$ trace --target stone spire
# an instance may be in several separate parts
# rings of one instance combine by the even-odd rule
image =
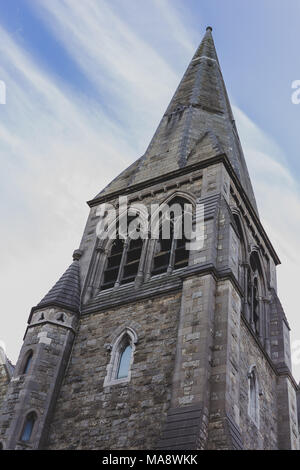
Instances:
[[[167,109],[149,146],[144,155],[120,175],[98,195],[96,199],[113,192],[121,191],[130,186],[143,183],[148,180],[168,173],[217,155],[226,154],[237,176],[255,211],[257,212],[256,202],[228,97],[221,71],[212,35],[212,28],[208,27],[201,43],[190,63]]]
[[[80,250],[75,250],[73,257],[73,262],[57,282],[47,294],[32,311],[49,306],[56,306],[61,307],[76,313],[79,313],[80,305],[80,295],[81,291],[80,286],[80,275],[79,260],[81,256]]]

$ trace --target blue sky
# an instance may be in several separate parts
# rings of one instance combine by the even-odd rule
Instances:
[[[8,103],[0,105],[1,217],[2,267],[0,275],[3,307],[0,330],[0,338],[5,342],[9,356],[16,361],[31,306],[39,301],[71,262],[72,251],[78,247],[88,212],[85,202],[96,194],[123,169],[143,154],[207,26],[211,24],[221,66],[232,104],[257,198],[262,221],[283,263],[278,272],[279,292],[291,326],[294,347],[300,346],[300,319],[298,314],[297,279],[300,260],[298,241],[300,226],[300,178],[299,135],[300,105],[291,104],[292,82],[300,78],[299,49],[299,0],[140,0],[0,0],[0,79],[6,82]],[[294,364],[294,373],[300,380],[300,365]]]

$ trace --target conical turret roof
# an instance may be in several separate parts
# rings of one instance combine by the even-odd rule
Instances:
[[[73,262],[52,288],[33,310],[35,310],[46,307],[55,306],[61,307],[76,313],[79,313],[80,307],[80,296],[81,292],[80,285],[80,274],[79,261],[80,255],[79,250],[76,250],[73,256],[74,260]]]

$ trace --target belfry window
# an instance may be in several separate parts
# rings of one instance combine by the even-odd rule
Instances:
[[[29,371],[31,363],[32,363],[33,353],[34,352],[30,351],[26,358],[22,373],[23,374],[27,374],[28,370]]]
[[[246,244],[242,227],[240,220],[237,214],[233,214],[234,227],[237,235],[238,237],[238,248],[237,261],[238,265],[237,269],[238,280],[242,288],[245,289],[246,284],[246,280],[245,277],[247,273],[246,272],[245,266],[246,258]]]
[[[138,273],[139,264],[142,250],[143,242],[142,238],[134,239],[130,239],[129,237],[125,240],[119,237],[117,233],[117,237],[114,241],[111,248],[110,253],[107,259],[106,267],[104,271],[103,280],[101,290],[105,290],[117,286],[129,283],[134,281]],[[133,218],[129,219],[129,223]]]
[[[36,415],[33,411],[33,413],[31,413],[27,416],[25,421],[21,438],[21,441],[25,442],[29,442],[31,438],[34,426],[36,419]]]
[[[165,272],[171,273],[174,270],[182,268],[187,266],[189,261],[189,252],[186,248],[187,240],[186,235],[187,227],[185,227],[185,219],[184,215],[185,207],[185,201],[181,198],[174,198],[170,204],[170,217],[160,218],[160,225],[159,238],[156,243],[154,254],[152,270],[152,275],[161,274]],[[169,230],[164,230],[162,225],[166,223],[169,224]]]
[[[102,286],[102,290],[108,289],[114,287],[118,277],[122,256],[124,248],[124,240],[116,239],[113,243],[110,254],[107,261],[107,266],[104,273],[104,278]]]
[[[126,260],[124,266],[123,272],[120,280],[120,284],[124,284],[129,283],[134,281],[138,271],[141,254],[143,242],[141,238],[136,239],[138,240],[130,240],[128,244],[128,248],[126,251]]]
[[[152,275],[160,274],[166,272],[168,269],[170,263],[170,259],[172,244],[172,239],[164,239],[162,238],[161,229],[160,231],[160,237],[158,241],[157,240],[156,248],[154,256],[153,265]]]
[[[248,301],[250,312],[250,323],[254,332],[262,339],[263,333],[263,308],[261,299],[263,290],[263,280],[262,269],[259,257],[257,252],[253,252],[250,257],[250,263],[248,279]]]

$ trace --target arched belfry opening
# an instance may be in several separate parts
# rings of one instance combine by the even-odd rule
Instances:
[[[233,213],[234,228],[238,237],[238,279],[239,283],[243,290],[247,289],[246,288],[247,282],[247,243],[245,234],[240,217],[237,213]]]
[[[265,296],[265,283],[262,266],[259,255],[257,251],[252,251],[250,258],[250,263],[248,277],[248,291],[247,295],[249,307],[250,315],[250,324],[257,337],[259,337],[262,342],[265,335],[265,316],[263,300]]]
[[[163,211],[159,216],[159,239],[155,242],[152,263],[151,276],[164,273],[171,273],[175,270],[188,266],[189,262],[189,251],[187,245],[191,237],[192,206],[190,201],[182,197],[176,196],[167,203],[168,209],[164,215]],[[191,215],[189,218],[188,213]]]
[[[139,267],[144,241],[142,235],[142,227],[139,229],[141,236],[135,237],[137,236],[132,237],[129,229],[131,224],[140,216],[138,215],[128,215],[127,220],[127,231],[126,236],[122,235],[120,228],[120,220],[117,221],[116,237],[106,250],[107,256],[106,260],[104,260],[105,266],[102,278],[100,284],[100,290],[102,291],[134,282],[139,271]]]

